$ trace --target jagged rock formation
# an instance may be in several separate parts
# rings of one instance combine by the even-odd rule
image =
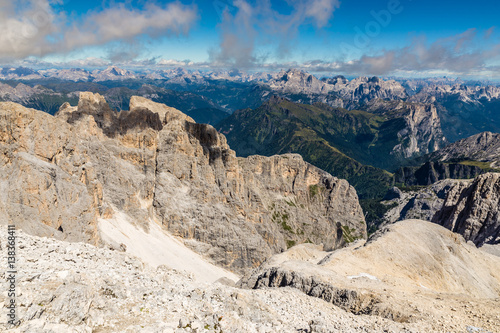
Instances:
[[[267,82],[267,85],[276,91],[291,93],[316,94],[328,94],[334,88],[322,81],[321,81],[314,76],[301,70],[294,69],[290,69],[286,71],[283,70],[276,75],[276,77]]]
[[[456,311],[455,304],[463,304],[473,300],[484,300],[491,305],[488,310],[483,309],[481,314],[495,313],[500,293],[500,258],[485,253],[468,244],[459,236],[435,224],[417,220],[409,220],[390,225],[375,234],[364,244],[359,244],[329,253],[323,252],[312,246],[306,244],[293,248],[285,253],[274,256],[240,282],[243,287],[258,289],[268,287],[291,287],[357,314],[373,314],[403,322],[418,320],[422,317],[431,318],[436,322],[450,308]],[[452,331],[464,331],[463,320],[467,315],[463,313],[457,314]],[[494,331],[499,328],[497,323],[486,328]],[[477,325],[488,325],[487,321]]]
[[[500,133],[483,132],[453,143],[435,152],[429,156],[429,160],[434,161],[474,161],[483,162],[488,165],[489,168],[500,168]]]
[[[431,104],[412,103],[408,103],[400,101],[386,101],[379,99],[372,101],[365,106],[366,111],[395,119],[400,117],[404,119],[404,124],[397,134],[399,139],[398,144],[394,146],[391,153],[403,160],[409,158],[424,155],[435,151],[445,146],[447,142],[443,134],[439,117],[435,106]]]
[[[3,224],[12,221],[31,234],[57,237],[73,241],[84,241],[96,244],[102,243],[99,227],[100,220],[108,220],[121,213],[125,214],[139,227],[148,230],[150,223],[158,223],[175,235],[185,237],[189,246],[213,259],[217,264],[239,271],[258,265],[262,260],[295,244],[308,241],[324,245],[324,249],[335,249],[356,238],[366,237],[366,228],[355,190],[344,180],[340,180],[305,162],[297,155],[265,157],[255,156],[245,159],[237,158],[222,135],[209,125],[197,124],[182,112],[140,97],[132,97],[129,111],[119,113],[111,110],[100,94],[82,93],[77,107],[64,104],[55,117],[12,103],[0,103],[1,195],[0,217]],[[344,231],[346,227],[351,232],[347,235]]]
[[[300,94],[307,97],[316,102],[322,102],[335,107],[342,107],[351,110],[372,100],[378,99],[389,100],[400,100],[404,99],[408,96],[404,87],[399,83],[393,80],[382,80],[377,77],[361,77],[348,81],[345,77],[341,76],[319,80],[314,76],[306,72],[295,69],[290,69],[278,73],[264,84],[276,92],[290,94]]]
[[[19,230],[15,233],[17,237],[17,263],[22,269],[16,280],[18,294],[16,299],[19,327],[7,331],[16,333],[31,332],[76,333],[81,332],[206,332],[338,332],[342,333],[363,332],[412,332],[465,331],[468,325],[498,331],[498,321],[494,318],[498,313],[494,301],[476,300],[461,303],[445,298],[430,301],[443,309],[430,314],[427,307],[419,305],[418,310],[423,312],[406,323],[399,323],[376,316],[354,315],[315,297],[310,297],[299,291],[291,288],[250,290],[239,289],[218,283],[211,284],[199,283],[189,275],[161,266],[154,269],[125,253],[97,247],[82,243],[70,243],[49,238],[34,237]],[[5,247],[7,240],[7,229],[0,225],[0,261],[7,262]],[[0,317],[0,330],[7,330],[7,307],[3,306]],[[6,293],[0,293],[0,302],[7,304],[9,300]],[[474,267],[481,265],[484,259],[472,260]],[[7,276],[3,270],[0,274],[3,279]]]
[[[379,99],[386,100],[403,100],[408,96],[403,86],[399,83],[393,80],[383,80],[377,77],[360,77],[349,81],[340,79],[332,81],[328,80],[324,82],[334,84],[333,90],[338,93],[345,104],[341,106],[349,109],[353,109],[357,106],[362,105],[371,101]]]
[[[99,71],[101,70],[94,70],[92,73],[92,77],[95,82],[113,80],[117,80],[132,79],[136,78],[135,74],[133,72],[119,68],[115,66],[109,66],[105,70]]]
[[[443,206],[444,201],[450,188],[454,186],[461,186],[461,184],[470,184],[470,180],[465,180],[445,179],[432,184],[428,186],[410,190],[401,190],[396,187],[388,192],[383,203],[391,207],[384,215],[384,223],[393,223],[408,219],[418,219],[428,221],[432,221],[434,216]]]
[[[467,241],[471,241],[478,246],[486,244],[500,244],[500,173],[485,173],[472,180],[443,180],[421,190],[405,193],[399,198],[391,199],[387,204],[397,204],[385,214],[386,221],[393,222],[410,218],[419,218],[434,222],[462,235]]]
[[[23,102],[28,100],[34,95],[45,93],[55,94],[54,92],[48,89],[44,88],[40,86],[31,87],[22,83],[18,83],[15,87],[4,83],[0,83],[0,99],[2,100],[18,102]]]
[[[475,165],[469,165],[456,163],[428,162],[419,167],[403,167],[397,170],[394,174],[395,183],[403,184],[405,186],[413,186],[417,185],[424,186],[433,184],[440,180],[449,179],[469,179],[473,178],[487,171]]]
[[[460,186],[455,186],[450,189],[442,208],[434,216],[432,221],[438,223],[455,232],[462,234],[466,240],[471,240],[477,245],[482,245],[486,243],[495,244],[500,244],[500,174],[496,173],[488,173],[479,176],[468,186],[464,185]]]
[[[485,100],[489,101],[500,98],[500,87],[490,86],[492,85],[480,86],[474,86],[462,84],[456,84],[452,85],[448,84],[433,84],[423,88],[415,95],[410,98],[413,100],[423,102],[432,102],[436,99],[443,99],[449,96],[451,96],[460,101],[470,103],[480,103],[481,100]]]

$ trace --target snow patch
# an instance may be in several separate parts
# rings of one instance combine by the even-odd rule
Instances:
[[[133,225],[129,216],[123,212],[115,211],[114,217],[107,219],[99,219],[99,227],[102,239],[107,243],[123,243],[126,247],[126,251],[142,260],[146,264],[155,267],[162,265],[181,271],[185,271],[192,274],[197,281],[211,283],[219,279],[224,277],[236,282],[239,278],[237,275],[222,268],[215,266],[198,254],[186,247],[182,242],[171,235],[154,222],[149,219],[149,233]]]
[[[371,280],[374,280],[379,281],[379,279],[374,276],[367,273],[361,273],[357,275],[349,276],[346,278],[351,279],[363,278],[367,278]]]

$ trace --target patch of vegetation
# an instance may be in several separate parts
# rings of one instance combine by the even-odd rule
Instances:
[[[369,235],[375,232],[383,221],[383,217],[387,211],[397,206],[397,203],[393,203],[389,205],[385,205],[380,202],[380,200],[374,199],[361,199],[360,204],[365,215],[365,218],[367,225],[368,236]]]
[[[286,240],[287,248],[288,249],[296,245],[296,241],[292,240]]]
[[[351,243],[358,239],[362,238],[360,237],[355,236],[352,234],[356,232],[356,229],[352,228],[352,229],[347,226],[341,226],[342,232],[342,236],[345,242],[347,243]]]
[[[397,184],[399,185],[395,185],[402,191],[407,192],[413,192],[418,191],[426,187],[425,185],[413,185],[409,186],[401,185]]]
[[[297,207],[297,206],[292,200],[288,201],[290,200],[285,200],[285,203],[290,206],[293,207]]]
[[[295,233],[292,228],[292,227],[287,224],[289,217],[288,213],[281,213],[277,211],[274,211],[271,218],[273,222],[275,222],[279,224],[285,231],[287,231],[291,233]]]
[[[316,184],[312,185],[310,185],[309,188],[309,194],[311,198],[314,198],[318,193],[319,195],[319,186]]]
[[[500,172],[500,169],[491,168],[491,163],[487,162],[483,162],[470,160],[466,160],[458,162],[460,164],[470,166],[475,166],[480,168],[486,171],[499,172]]]

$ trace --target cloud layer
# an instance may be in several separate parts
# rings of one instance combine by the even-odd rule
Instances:
[[[280,13],[273,8],[270,0],[258,0],[251,4],[244,0],[234,0],[232,5],[228,5],[222,13],[222,22],[219,27],[221,36],[220,44],[210,51],[210,61],[214,66],[244,68],[251,68],[264,62],[271,55],[259,51],[260,46],[270,47],[278,58],[285,58],[289,51],[289,47],[295,36],[300,26],[310,24],[318,28],[326,26],[332,17],[335,10],[340,4],[340,0],[290,0],[291,12],[285,15]]]
[[[430,43],[423,37],[415,38],[410,45],[398,49],[386,50],[377,55],[371,55],[365,54],[358,59],[344,62],[320,63],[313,67],[327,71],[335,71],[345,73],[354,73],[366,75],[385,75],[400,72],[410,73],[415,72],[441,72],[459,75],[483,75],[488,72],[494,70],[493,63],[500,60],[500,44],[491,43],[488,47],[484,43],[483,37],[478,34],[476,29],[470,29],[460,34],[440,39]],[[491,28],[484,34],[488,39],[492,32]]]
[[[18,59],[30,56],[43,56],[49,54],[71,52],[87,46],[103,45],[113,41],[131,40],[137,36],[145,36],[156,37],[169,33],[179,34],[187,33],[197,18],[196,8],[183,5],[179,3],[171,3],[163,7],[155,5],[149,5],[141,10],[127,8],[122,5],[89,14],[83,17],[77,22],[68,23],[64,13],[54,11],[54,7],[58,4],[58,0],[28,0],[20,2],[15,2],[7,0],[0,0],[0,55],[0,59]]]

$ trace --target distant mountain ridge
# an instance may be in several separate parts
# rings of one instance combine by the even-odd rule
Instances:
[[[500,133],[492,133],[487,131],[472,136],[453,143],[433,153],[429,157],[429,161],[465,161],[469,160],[483,162],[491,168],[500,168]]]
[[[500,132],[500,113],[496,112],[500,105],[500,85],[487,81],[467,81],[445,78],[411,79],[399,79],[372,77],[360,77],[349,80],[343,76],[319,77],[298,69],[283,70],[279,72],[246,72],[239,70],[200,70],[177,68],[122,69],[116,66],[109,66],[108,68],[88,70],[82,69],[57,69],[3,68],[0,72],[0,79],[9,84],[19,81],[32,87],[39,85],[52,89],[56,86],[61,87],[65,93],[91,90],[103,94],[108,88],[125,88],[136,90],[143,85],[148,85],[180,92],[188,92],[206,99],[207,103],[197,109],[215,108],[230,113],[243,108],[256,108],[275,94],[303,104],[323,103],[334,107],[341,107],[349,110],[362,109],[367,105],[377,100],[430,104],[434,105],[440,119],[443,133],[448,141],[453,142],[484,131]],[[122,103],[106,96],[114,107]],[[178,107],[187,112],[192,109],[179,103]],[[156,100],[172,105],[176,100]],[[74,84],[88,84],[78,89]],[[30,107],[37,105],[23,104]]]
[[[371,111],[348,110],[340,108],[334,108],[324,104],[310,105],[295,103],[281,97],[274,97],[254,110],[249,109],[239,110],[221,122],[219,126],[220,131],[226,135],[228,141],[240,156],[255,154],[271,155],[277,153],[292,152],[299,153],[308,161],[353,184],[362,198],[370,198],[381,194],[392,183],[392,175],[380,168],[390,169],[408,157],[423,155],[444,146],[445,141],[439,127],[439,120],[433,108],[429,106],[399,102],[398,106],[379,103]]]
[[[405,186],[422,185],[430,185],[438,181],[449,178],[456,179],[468,179],[473,178],[485,172],[500,170],[500,133],[483,132],[450,144],[430,154],[429,154],[416,159],[412,162],[418,166],[406,166],[401,168],[395,172],[395,182]]]

